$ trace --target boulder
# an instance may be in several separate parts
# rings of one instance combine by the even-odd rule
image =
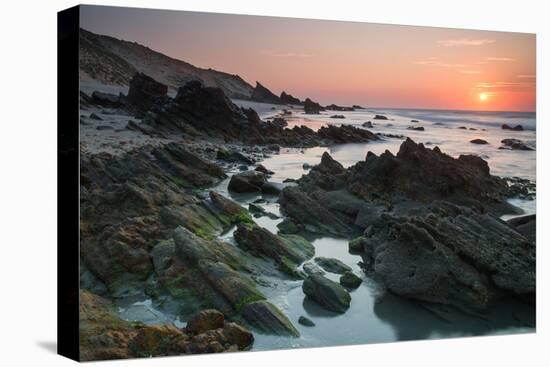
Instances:
[[[524,130],[522,125],[517,124],[519,125],[513,126],[513,127],[507,124],[502,124],[501,128],[504,130],[522,131]]]
[[[231,178],[228,187],[229,190],[237,193],[260,192],[263,185],[267,183],[267,180],[265,174],[261,172],[253,170],[235,174]]]
[[[367,130],[348,125],[337,126],[333,125],[327,125],[320,128],[317,132],[318,137],[324,140],[328,143],[333,144],[356,143],[362,143],[374,140],[378,140],[377,136],[371,132]]]
[[[388,118],[386,116],[378,114],[376,114],[373,118],[373,119],[380,120],[388,120]]]
[[[286,316],[275,306],[269,302],[265,301],[258,301],[256,302],[248,303],[243,309],[242,314],[243,318],[252,326],[267,334],[281,335],[285,335],[297,337],[299,333]]]
[[[406,128],[409,130],[419,131],[423,131],[426,129],[422,126],[410,126]]]
[[[514,227],[515,229],[533,243],[537,242],[536,241],[536,214],[531,214],[533,215],[528,215],[514,218],[507,221],[507,223]]]
[[[338,313],[344,313],[349,308],[351,300],[350,294],[339,284],[328,279],[321,275],[312,274],[303,283],[302,288],[307,297],[318,304],[322,307],[330,311]]]
[[[213,329],[223,328],[225,323],[223,314],[217,310],[213,309],[209,309],[207,310],[203,310],[196,314],[187,321],[186,331],[195,334],[200,334]]]
[[[522,141],[518,139],[504,139],[500,141],[503,145],[503,146],[499,148],[503,149],[520,150],[531,151],[535,150],[534,148]]]
[[[89,101],[91,104],[98,105],[109,108],[118,108],[122,107],[122,102],[121,104],[120,96],[108,93],[98,92],[100,91],[94,91],[91,96],[91,100]]]
[[[363,127],[368,128],[372,128],[374,127],[371,121],[366,121],[368,122],[364,122],[362,125]]]
[[[477,139],[470,140],[470,143],[484,145],[489,143],[485,140],[477,138]]]
[[[212,203],[216,211],[217,216],[223,221],[229,222],[229,224],[244,223],[254,223],[246,209],[241,206],[235,202],[214,191],[210,191],[209,195]]]
[[[361,284],[362,283],[362,279],[353,273],[349,271],[347,272],[346,272],[340,277],[339,281],[341,285],[348,289],[354,289],[358,288]]]
[[[298,320],[298,324],[299,322],[300,324],[308,327],[312,327],[315,326],[315,323],[308,318],[304,316],[300,316]]]
[[[306,274],[309,275],[317,274],[320,275],[324,275],[325,273],[318,265],[313,262],[308,262],[303,265],[303,269]]]
[[[345,116],[343,115],[331,115],[330,118],[335,119],[345,119]]]
[[[322,268],[326,271],[333,273],[339,274],[343,274],[352,270],[351,268],[339,260],[334,258],[316,257],[315,262]]]
[[[254,338],[252,333],[244,327],[232,322],[230,322],[225,324],[222,333],[229,343],[233,345],[237,345],[239,350],[245,350],[253,344]]]
[[[264,166],[260,164],[255,169],[255,170],[260,172],[266,175],[273,175],[274,173],[274,172],[269,170]]]
[[[273,182],[266,182],[263,186],[262,184],[261,190],[263,194],[274,195],[278,196],[286,186],[285,184]]]
[[[242,153],[237,150],[221,148],[217,152],[216,159],[221,160],[228,162],[239,163],[245,163],[250,165],[255,163],[254,159],[251,158]]]
[[[339,111],[353,111],[356,109],[353,107],[341,106],[334,104],[333,104],[326,106],[327,111],[328,110]]]

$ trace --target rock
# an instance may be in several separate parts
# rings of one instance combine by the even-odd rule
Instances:
[[[254,169],[257,171],[264,173],[266,175],[273,175],[274,173],[274,172],[269,170],[264,166],[260,164]]]
[[[324,275],[325,273],[319,266],[312,262],[308,262],[303,265],[304,272],[308,275],[318,274],[319,275]]]
[[[368,122],[364,122],[362,125],[363,127],[368,128],[372,128],[374,127],[371,121],[366,121]]]
[[[314,327],[315,325],[315,323],[308,318],[303,316],[300,316],[298,320],[298,324],[299,323],[302,325],[309,327]]]
[[[279,97],[274,94],[268,89],[258,82],[256,82],[256,87],[255,87],[251,96],[251,100],[258,102],[267,103],[277,104],[281,104],[283,103]]]
[[[296,182],[296,179],[291,178],[287,178],[283,180],[283,183],[292,183]]]
[[[203,277],[208,280],[209,284],[221,294],[225,297],[226,300],[230,303],[234,310],[241,311],[246,304],[256,301],[266,299],[255,287],[252,281],[231,268],[223,262],[215,262],[207,260],[199,260],[198,267]]]
[[[348,248],[350,253],[362,253],[364,249],[363,239],[362,235],[361,237],[358,237],[352,240],[348,243]]]
[[[353,105],[352,107],[355,109],[365,109],[365,108],[359,105]]]
[[[500,148],[508,148],[512,150],[522,150],[531,151],[535,150],[535,149],[522,141],[518,139],[504,139],[500,141],[503,145],[504,146]]]
[[[280,264],[288,260],[297,265],[312,257],[315,251],[313,245],[309,242],[301,237],[294,235],[289,235],[281,236],[275,235],[266,229],[255,225],[238,225],[237,229],[234,233],[234,237],[238,245],[259,256],[262,255],[272,259]]]
[[[411,122],[414,123],[418,123],[419,121],[420,120],[412,119]]]
[[[533,215],[528,215],[514,218],[507,221],[507,223],[514,227],[515,229],[533,243],[537,242],[536,241],[536,214],[531,214]]]
[[[201,334],[207,331],[224,327],[224,315],[217,310],[213,309],[208,309],[200,312],[195,315],[187,321],[186,331],[195,334]]]
[[[349,125],[336,126],[332,125],[327,125],[322,127],[317,131],[317,135],[328,143],[334,144],[357,143],[362,143],[374,140],[378,140],[377,136],[368,130],[357,128],[353,126]]]
[[[99,105],[103,107],[114,108],[121,108],[122,104],[119,96],[117,95],[95,91],[94,91],[91,96],[90,104]]]
[[[239,193],[256,192],[261,191],[262,187],[267,181],[265,174],[257,171],[248,171],[236,174],[232,176],[228,186],[228,190]]]
[[[388,120],[388,118],[386,116],[377,114],[373,117],[373,119],[380,120]]]
[[[277,335],[287,335],[297,337],[299,333],[286,316],[274,305],[266,301],[258,301],[247,304],[243,309],[242,315],[247,322],[254,327],[265,333]]]
[[[343,115],[331,115],[330,118],[335,119],[345,119],[345,116]]]
[[[505,130],[522,131],[524,130],[522,125],[519,125],[519,124],[513,127],[507,124],[502,124],[501,128]]]
[[[278,219],[279,217],[275,214],[267,211],[263,208],[253,203],[252,203],[250,204],[249,205],[249,211],[254,214],[255,217],[267,216],[271,219]]]
[[[276,117],[271,120],[271,121],[273,125],[280,128],[284,128],[288,126],[288,123],[284,118],[280,117]]]
[[[406,128],[409,130],[419,131],[423,131],[426,129],[422,126],[410,126]]]
[[[272,182],[266,182],[263,186],[262,184],[261,190],[263,194],[274,195],[278,196],[282,191],[284,189],[286,185],[280,183]]]
[[[99,120],[99,121],[103,120],[102,118],[95,113],[92,113],[89,117],[90,119]]]
[[[327,111],[328,110],[339,111],[353,111],[356,109],[353,107],[339,106],[335,104],[333,104],[326,106]]]
[[[340,278],[339,281],[342,286],[348,289],[354,289],[358,288],[361,284],[363,280],[353,273],[348,271],[349,272],[345,272]]]
[[[248,164],[254,164],[255,162],[254,160],[240,152],[236,150],[230,150],[223,148],[222,148],[217,151],[216,158],[217,159],[229,162],[242,162]]]
[[[114,127],[106,125],[99,125],[101,126],[97,126],[96,129],[101,131],[104,130],[114,130]]]
[[[210,199],[217,210],[217,214],[220,219],[225,220],[231,224],[242,223],[253,223],[253,221],[245,208],[244,208],[235,202],[229,199],[214,191],[209,192]]]
[[[458,129],[467,130],[467,127],[463,126],[459,126],[461,127],[458,127]]]
[[[292,96],[293,95],[288,94],[284,91],[283,91],[280,96],[280,100],[283,104],[296,105],[301,105],[302,103],[299,99]]]
[[[243,327],[233,322],[228,322],[230,323],[226,323],[223,329],[223,335],[229,342],[231,344],[237,345],[239,350],[244,350],[248,348],[253,344],[254,338],[252,333]]]
[[[127,100],[130,105],[140,113],[146,113],[154,104],[164,102],[167,96],[168,87],[162,83],[158,82],[149,76],[143,73],[136,73],[130,81]]]
[[[285,218],[281,223],[277,224],[277,228],[278,228],[280,233],[285,234],[295,234],[299,232],[300,230],[297,225],[287,218]]]
[[[479,144],[484,145],[489,143],[485,140],[481,139],[474,139],[469,141],[471,142],[469,143],[477,144]]]
[[[351,268],[339,260],[338,259],[322,257],[316,257],[314,261],[326,271],[338,274],[343,274],[352,270]]]
[[[438,201],[416,215],[405,217],[395,217],[383,215],[375,230],[371,232],[370,237],[365,237],[365,252],[375,273],[393,293],[409,298],[425,301],[452,305],[465,310],[485,310],[504,295],[519,297],[525,300],[533,301],[535,292],[535,245],[510,225],[490,215]]]
[[[320,103],[315,102],[308,98],[304,101],[304,110],[305,114],[319,114],[320,112],[325,110],[326,109],[319,104]]]
[[[309,276],[303,283],[302,288],[306,296],[327,310],[339,313],[343,313],[350,307],[351,297],[347,291],[339,284],[328,279],[323,276],[314,274]]]
[[[312,165],[308,163],[304,163],[302,166],[302,167],[304,170],[308,170],[312,168],[313,167]]]

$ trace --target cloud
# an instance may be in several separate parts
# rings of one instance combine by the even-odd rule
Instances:
[[[520,78],[524,78],[535,79],[536,77],[536,75],[519,75],[516,77]]]
[[[485,60],[488,61],[514,61],[514,59],[507,57],[486,57]]]
[[[496,40],[490,39],[470,39],[464,38],[466,39],[453,39],[443,40],[437,41],[437,43],[445,47],[466,46],[482,46],[487,44],[491,44],[496,42]]]
[[[313,54],[297,52],[285,52],[269,50],[265,50],[261,52],[263,53],[262,54],[275,57],[290,58],[290,57],[303,58],[307,58],[315,56]]]
[[[463,74],[481,74],[481,71],[475,70],[460,70],[459,72]]]
[[[483,90],[488,89],[494,91],[506,91],[515,90],[528,88],[532,88],[534,84],[531,82],[516,82],[500,81],[495,82],[481,82],[477,83],[476,88]]]
[[[465,68],[469,66],[465,64],[460,64],[446,63],[436,60],[420,60],[420,61],[413,62],[418,65],[428,65],[441,67],[452,68]]]

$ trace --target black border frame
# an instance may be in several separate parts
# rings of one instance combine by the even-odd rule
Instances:
[[[79,93],[79,43],[80,7],[76,6],[57,13],[58,36],[57,45],[57,81],[58,85],[57,102],[57,196],[57,239],[57,353],[71,359],[79,361],[79,217]]]

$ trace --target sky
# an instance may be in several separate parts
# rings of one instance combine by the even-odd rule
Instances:
[[[93,32],[139,43],[174,58],[180,59],[202,68],[210,68],[239,75],[253,86],[257,80],[276,94],[284,91],[302,99],[309,97],[324,104],[334,103],[344,105],[358,104],[371,107],[453,109],[464,110],[515,111],[536,111],[536,38],[534,34],[470,30],[318,20],[127,8],[83,6],[81,10],[81,27]]]

